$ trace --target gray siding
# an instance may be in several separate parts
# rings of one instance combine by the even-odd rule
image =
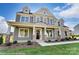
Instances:
[[[16,22],[20,22],[20,15],[16,15]]]

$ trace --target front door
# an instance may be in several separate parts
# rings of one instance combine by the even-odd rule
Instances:
[[[40,37],[40,30],[36,30],[36,39],[38,39],[39,41]]]

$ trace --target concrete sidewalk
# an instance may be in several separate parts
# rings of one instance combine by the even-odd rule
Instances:
[[[70,41],[58,42],[53,42],[47,43],[43,41],[37,41],[39,45],[40,44],[42,46],[46,46],[57,45],[67,44],[74,43],[79,43],[79,40],[74,40],[76,41]]]

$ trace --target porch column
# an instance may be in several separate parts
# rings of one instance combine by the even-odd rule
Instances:
[[[46,27],[44,27],[44,39],[47,40],[47,38]]]
[[[58,33],[57,29],[55,29],[54,32],[54,38],[57,39]]]
[[[10,34],[11,30],[11,26],[9,25],[8,24],[8,29],[7,33]]]
[[[33,39],[34,41],[36,36],[35,33],[35,26],[33,26]]]
[[[52,29],[52,36],[53,40],[55,35],[54,34],[54,29]]]
[[[30,31],[29,33],[29,27],[28,30],[28,38],[29,36]]]

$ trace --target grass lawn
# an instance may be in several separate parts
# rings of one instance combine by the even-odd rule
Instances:
[[[79,43],[74,43],[72,44],[61,45],[51,46],[40,47],[32,48],[17,48],[11,49],[13,48],[0,49],[0,54],[10,54],[8,55],[13,54],[11,55],[20,54],[33,55],[74,55],[72,54],[77,55],[79,54]]]

